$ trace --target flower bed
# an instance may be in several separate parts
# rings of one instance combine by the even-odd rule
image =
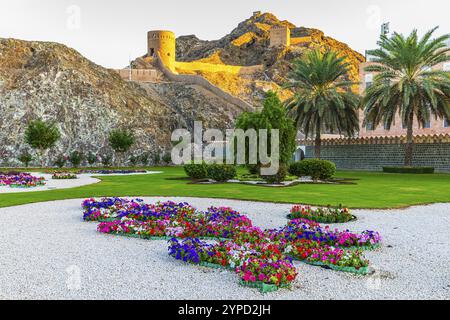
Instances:
[[[66,172],[56,172],[52,175],[52,179],[55,180],[73,180],[78,178],[76,174],[74,174]]]
[[[314,210],[309,206],[294,205],[289,214],[287,219],[298,219],[300,218],[318,222],[321,223],[343,223],[351,221],[357,218],[351,214],[348,208],[341,208],[343,207],[335,208],[328,207],[324,208],[318,208]]]
[[[263,230],[253,225],[249,218],[230,208],[222,207],[218,208],[212,207],[202,212],[186,203],[165,202],[153,204],[147,204],[140,199],[104,198],[98,201],[94,199],[87,199],[82,203],[84,220],[100,222],[97,229],[102,233],[149,239],[169,239],[169,255],[184,262],[207,267],[232,270],[238,274],[241,285],[257,288],[262,292],[269,292],[282,288],[290,287],[297,275],[292,259],[338,271],[368,274],[369,261],[363,257],[362,250],[380,245],[381,237],[377,232],[367,231],[360,233],[353,233],[348,230],[342,231],[321,225],[317,222],[304,219],[292,220],[283,228]],[[216,241],[203,241],[207,239]]]
[[[42,177],[35,177],[28,173],[11,172],[9,173],[0,173],[0,186],[8,186],[12,188],[30,188],[37,187],[45,185],[45,179]]]

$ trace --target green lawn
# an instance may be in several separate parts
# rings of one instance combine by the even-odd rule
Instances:
[[[206,185],[190,184],[185,180],[179,179],[185,176],[182,168],[147,168],[151,170],[163,171],[163,174],[126,176],[101,176],[101,183],[77,188],[28,193],[0,194],[0,207],[4,207],[37,202],[66,199],[108,196],[178,196],[223,198],[288,203],[296,203],[316,205],[333,205],[342,204],[351,208],[397,208],[420,204],[426,204],[440,202],[450,202],[450,174],[417,175],[407,174],[387,174],[374,172],[342,171],[338,172],[337,177],[357,179],[356,185],[320,185],[306,184],[283,188],[274,188],[237,184],[222,184]]]

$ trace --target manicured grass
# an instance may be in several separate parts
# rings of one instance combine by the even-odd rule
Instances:
[[[237,184],[215,184],[209,185],[189,184],[188,180],[181,179],[185,176],[183,169],[179,167],[171,168],[146,168],[150,170],[164,171],[164,174],[125,176],[100,176],[101,183],[77,188],[28,193],[0,194],[0,207],[4,207],[37,202],[67,199],[109,196],[175,196],[223,198],[286,203],[294,203],[316,205],[336,205],[340,204],[353,208],[396,208],[414,205],[441,202],[450,202],[450,174],[415,175],[411,174],[388,174],[375,172],[339,171],[336,177],[356,179],[355,185],[340,185],[306,184],[283,188],[271,188],[267,187]]]

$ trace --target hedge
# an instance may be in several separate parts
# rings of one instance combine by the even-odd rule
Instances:
[[[383,172],[388,173],[400,173],[419,174],[433,174],[436,168],[432,167],[383,167]]]

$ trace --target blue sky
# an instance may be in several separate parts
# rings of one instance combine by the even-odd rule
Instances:
[[[323,30],[326,34],[346,43],[359,52],[372,48],[378,39],[380,24],[385,21],[390,21],[391,29],[403,33],[408,33],[415,27],[422,33],[439,24],[439,34],[450,33],[450,2],[442,0],[345,0],[338,1],[312,0],[230,0],[226,1],[202,0],[175,1],[129,0],[125,1],[91,0],[16,0],[0,2],[0,37],[7,38],[11,37],[28,40],[56,41],[74,48],[93,61],[106,67],[124,67],[128,62],[129,57],[140,56],[146,52],[146,31],[154,29],[170,29],[178,35],[195,34],[200,38],[207,40],[217,39],[228,33],[241,21],[251,16],[253,11],[273,12],[280,20],[286,19],[299,26],[313,27]]]

